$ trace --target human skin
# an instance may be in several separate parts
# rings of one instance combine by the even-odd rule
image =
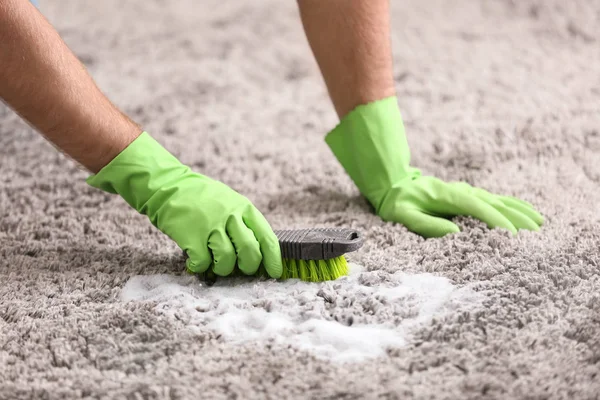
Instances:
[[[28,0],[4,0],[0,5],[0,96],[20,115],[60,149],[94,173],[98,171],[132,142],[142,132],[141,128],[122,113],[103,95],[81,63],[69,49],[54,29]],[[350,1],[346,0],[300,0],[299,5],[303,24],[310,44],[321,70],[336,110],[340,119],[356,106],[395,94],[389,33],[389,0]]]
[[[192,172],[147,135],[140,137],[142,129],[116,108],[100,91],[82,64],[68,48],[54,29],[28,0],[0,0],[0,97],[20,115],[60,149],[94,173],[95,186],[111,193],[118,193],[138,211],[149,216],[154,225],[175,241],[188,254],[187,267],[191,272],[203,272],[210,268],[218,275],[229,275],[236,266],[245,273],[254,274],[262,262],[268,274],[275,279],[281,276],[281,255],[275,234],[260,212],[244,197],[230,188],[209,178]]]
[[[56,31],[30,1],[20,0],[1,0],[0,5],[0,97],[24,119],[32,125],[57,147],[95,174],[141,134],[142,129],[121,112],[104,96],[79,60],[69,49]]]
[[[389,0],[298,0],[301,17],[305,32],[328,89],[329,94],[340,119],[342,118],[357,106],[395,95],[390,34]]]
[[[426,237],[439,237],[461,230],[449,218],[459,215],[472,216],[486,223],[488,227],[506,229],[515,234],[521,229],[538,231],[544,219],[531,205],[518,199],[493,194],[465,183],[445,182],[433,177],[421,175],[420,171],[410,165],[410,153],[395,96],[391,42],[389,0],[299,0],[298,4],[306,35],[321,71],[341,123],[326,138],[327,143],[356,184],[384,220],[401,223],[410,230]],[[369,175],[369,183],[362,178]],[[373,182],[381,182],[375,187]],[[370,150],[361,152],[365,147]],[[361,121],[354,125],[352,121]]]
[[[0,4],[0,97],[59,148],[95,174],[118,155],[141,134],[142,129],[116,108],[101,92],[83,66],[68,48],[54,29],[28,0],[3,0]],[[306,35],[321,71],[338,116],[342,119],[358,106],[395,96],[390,35],[389,0],[298,0],[299,8]],[[449,200],[451,212],[431,218],[422,201],[416,202],[411,194],[411,207],[394,207],[393,216],[380,213],[384,219],[402,223],[409,227],[416,220],[405,215],[414,208],[420,210],[414,231],[423,234],[416,226],[436,225],[441,228],[428,236],[439,236],[458,231],[458,227],[440,218],[458,215],[472,215],[483,220],[493,218],[488,227],[501,226],[515,232],[521,228],[537,230],[544,219],[529,205],[522,205],[533,218],[526,218],[509,207],[499,203],[500,199],[484,193],[490,202],[514,217],[515,226],[489,204],[481,204],[479,215],[462,208],[468,202],[466,196],[474,196],[482,190],[435,180],[435,191],[428,208],[439,210],[441,199]],[[383,169],[400,167],[402,162],[409,163],[407,144],[397,149],[397,157],[393,155]],[[419,180],[411,179],[404,182],[420,193],[430,194],[429,185],[435,179],[428,177]],[[385,197],[394,205],[404,201],[407,191],[394,187],[394,197]],[[404,136],[401,121],[395,129]]]

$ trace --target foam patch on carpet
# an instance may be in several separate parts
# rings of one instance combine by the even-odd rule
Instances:
[[[411,342],[411,333],[428,323],[435,317],[441,317],[449,313],[469,310],[481,304],[482,296],[468,287],[458,288],[445,278],[427,274],[407,274],[400,272],[384,279],[376,272],[363,271],[360,266],[351,265],[351,274],[335,281],[315,284],[292,280],[281,282],[248,278],[221,279],[210,287],[193,276],[152,275],[132,277],[123,288],[121,296],[123,301],[154,301],[158,312],[181,320],[192,329],[212,331],[228,342],[239,343],[251,341],[289,345],[311,353],[318,357],[340,362],[356,362],[385,355],[387,349],[405,346]]]

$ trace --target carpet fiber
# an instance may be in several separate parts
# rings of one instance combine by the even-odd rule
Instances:
[[[250,198],[275,227],[346,226],[363,230],[367,244],[349,260],[363,269],[343,282],[282,293],[269,282],[258,282],[253,290],[237,289],[229,306],[248,315],[211,321],[195,316],[220,307],[218,300],[236,288],[213,290],[201,304],[206,291],[184,274],[180,249],[119,199],[86,186],[84,171],[59,153],[5,107],[0,112],[0,399],[53,398],[263,399],[312,398],[597,399],[600,392],[600,125],[600,4],[597,0],[392,1],[392,13],[396,87],[416,167],[446,180],[459,180],[533,202],[548,220],[540,233],[522,232],[516,238],[468,218],[456,218],[463,232],[440,239],[424,240],[399,225],[380,221],[362,198],[324,144],[323,136],[337,121],[303,34],[295,2],[270,0],[250,2],[197,1],[45,1],[40,7],[111,99],[191,168],[223,181]],[[275,310],[293,334],[271,336],[260,320]],[[364,329],[374,329],[372,357],[338,359],[356,346],[365,349]],[[435,307],[423,307],[440,287],[448,293]],[[337,351],[312,351],[328,342]]]

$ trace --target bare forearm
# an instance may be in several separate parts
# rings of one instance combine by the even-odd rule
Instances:
[[[101,93],[84,67],[68,48],[53,28],[28,0],[2,0],[0,4],[0,98],[58,147],[91,171],[96,172],[109,162],[141,133],[141,129],[121,112]]]
[[[389,19],[389,0],[299,0],[298,2],[305,31],[326,83],[331,98],[340,119],[357,106],[391,96],[395,94],[393,77]]]

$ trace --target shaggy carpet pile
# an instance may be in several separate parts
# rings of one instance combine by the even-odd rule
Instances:
[[[463,232],[440,239],[425,240],[397,224],[382,222],[372,211],[324,144],[324,134],[338,122],[303,34],[295,2],[270,0],[254,2],[192,1],[45,1],[40,8],[112,100],[183,161],[197,171],[223,181],[251,199],[275,227],[346,226],[362,230],[367,244],[349,257],[353,274],[336,282],[316,285],[250,280],[225,280],[210,289],[185,273],[180,249],[119,199],[86,186],[86,172],[56,150],[4,106],[0,110],[0,399],[56,398],[191,399],[339,399],[597,399],[600,392],[600,58],[600,3],[596,0],[392,1],[392,15],[396,86],[416,167],[446,180],[462,180],[494,192],[516,196],[532,202],[548,220],[539,233],[521,232],[516,238],[469,218],[456,218]]]

